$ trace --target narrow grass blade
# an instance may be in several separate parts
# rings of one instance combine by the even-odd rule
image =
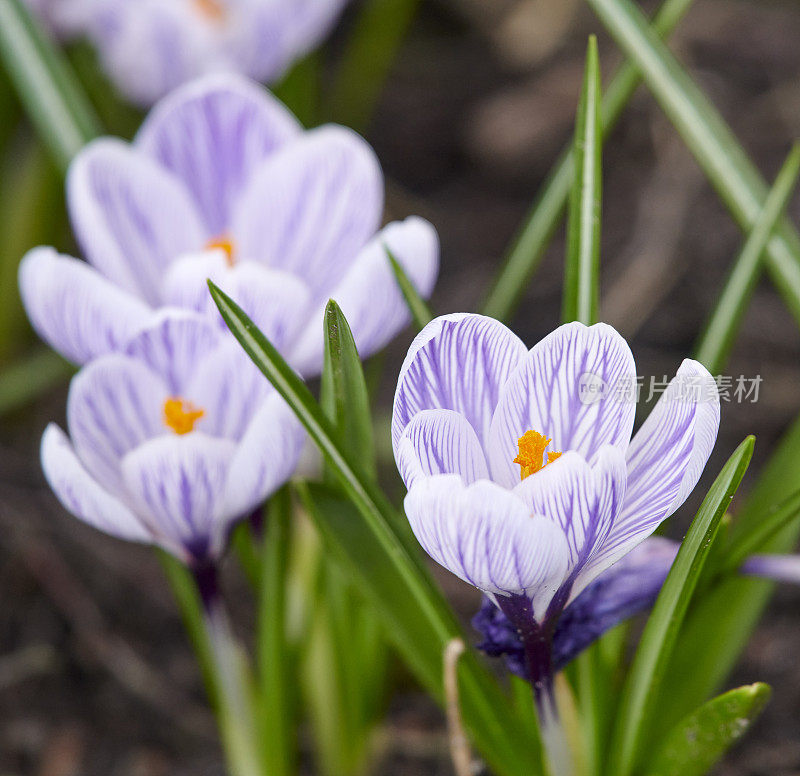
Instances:
[[[295,739],[296,685],[292,682],[294,659],[288,642],[287,627],[287,561],[290,551],[292,508],[291,493],[286,485],[271,498],[269,505],[262,554],[261,583],[258,607],[257,640],[257,666],[260,688],[258,699],[261,722],[260,740],[264,758],[264,772],[270,776],[289,776],[296,772],[295,753],[297,748]]]
[[[398,284],[410,311],[413,321],[419,331],[432,320],[434,316],[401,265],[391,251],[386,247],[387,256]]]
[[[726,555],[722,570],[734,574],[750,556],[763,551],[769,544],[771,540],[800,519],[800,491],[798,491],[765,514],[761,522],[745,535],[738,537],[737,541],[730,546]]]
[[[419,0],[366,0],[349,39],[330,91],[328,113],[332,119],[360,131],[368,125],[383,86],[419,4]]]
[[[60,169],[65,172],[73,157],[88,141],[101,133],[101,128],[92,108],[65,59],[39,27],[21,0],[0,0],[0,55],[21,99],[38,131]]]
[[[596,37],[590,36],[588,45],[584,78],[577,114],[573,155],[575,172],[569,208],[562,317],[562,322],[577,321],[590,325],[597,320],[599,301],[599,271],[600,237],[602,132],[600,108],[601,90],[599,61]]]
[[[665,677],[665,671],[693,593],[721,520],[743,477],[752,455],[754,438],[749,436],[737,449],[725,465],[706,496],[683,542],[669,574],[663,586],[641,638],[623,691],[610,752],[609,774],[616,776],[629,776],[636,768],[644,731],[654,712],[654,700]]]
[[[364,578],[364,595],[372,594],[386,577],[392,578],[393,607],[379,609],[381,615],[388,618],[387,629],[427,690],[442,700],[441,653],[447,643],[461,632],[455,616],[432,581],[410,531],[402,531],[400,519],[385,497],[342,447],[335,429],[304,384],[242,310],[210,281],[211,294],[223,318],[247,353],[287,402],[322,453],[328,464],[339,476],[341,484],[355,508],[326,535],[331,543],[336,539],[342,552],[357,553]],[[465,660],[461,667],[465,719],[478,746],[500,774],[511,776],[521,773],[540,773],[539,753],[518,745],[524,738],[524,731],[498,686],[475,660]],[[402,638],[397,627],[392,628],[402,618],[411,619],[424,629],[424,640]],[[327,518],[330,509],[320,510]]]
[[[324,367],[322,378],[321,401],[322,407],[328,417],[336,426],[343,445],[354,460],[359,460],[365,473],[374,479],[377,475],[369,398],[362,365],[349,325],[341,309],[335,301],[330,300],[326,308],[324,321],[325,333]]]
[[[681,634],[681,649],[675,651],[668,670],[670,682],[658,699],[659,719],[652,722],[653,732],[667,730],[719,690],[732,670],[748,642],[774,588],[774,583],[758,579],[733,575],[716,583],[692,607]],[[752,535],[761,525],[776,503],[788,498],[800,488],[800,473],[796,462],[800,459],[800,417],[782,440],[761,473],[758,481],[741,508],[737,511],[731,533],[732,546]],[[800,521],[789,522],[758,551],[770,553],[790,552],[800,536]]]
[[[649,28],[646,18],[632,0],[587,0],[610,34],[622,49],[640,68],[645,81],[666,114],[679,132],[719,195],[742,229],[747,232],[752,229],[764,207],[768,191],[765,181],[749,159],[722,117],[655,33]],[[793,315],[800,323],[800,236],[785,218],[768,244],[766,264],[772,278]]]
[[[484,314],[506,321],[516,308],[541,260],[564,214],[573,179],[572,142],[561,155],[543,184],[539,194],[512,246],[481,309]],[[619,119],[641,81],[639,69],[632,61],[626,61],[615,74],[603,95],[602,110],[603,136],[607,135]],[[664,37],[671,34],[690,7],[694,0],[665,0],[654,17],[652,27],[655,34]]]
[[[713,375],[719,373],[727,362],[741,322],[760,274],[763,254],[776,225],[783,214],[795,189],[800,167],[800,144],[795,144],[779,172],[762,209],[735,263],[702,336],[696,348],[696,358],[706,366]]]
[[[702,706],[676,726],[669,734],[664,743],[644,772],[649,776],[704,776],[747,731],[760,714],[771,696],[771,688],[762,682],[734,689],[715,698]]]

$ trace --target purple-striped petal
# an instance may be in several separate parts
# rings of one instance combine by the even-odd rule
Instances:
[[[297,140],[286,145],[261,165],[241,201],[234,218],[232,232],[239,254],[245,260],[256,260],[297,275],[306,281],[317,297],[329,291],[351,265],[361,249],[379,228],[383,207],[383,179],[378,161],[369,145],[355,133],[342,127],[328,125],[307,133]]]
[[[150,159],[118,140],[104,138],[92,142],[81,151],[70,167],[67,184],[68,203],[74,231],[88,260],[105,275],[126,290],[139,294],[152,303],[159,302],[161,278],[169,264],[183,253],[201,249],[208,238],[186,190],[177,179]]]
[[[437,233],[430,223],[418,217],[410,217],[404,221],[389,224],[361,250],[352,266],[330,294],[343,310],[350,326],[360,355],[364,358],[380,350],[411,320],[408,308],[389,264],[386,252],[387,245],[402,266],[420,294],[427,298],[433,290],[439,267],[439,245]],[[290,360],[297,370],[308,377],[321,373],[324,343],[321,322],[319,327],[308,326],[294,349]],[[317,320],[322,321],[327,300],[317,307]]]
[[[548,450],[559,452],[575,451],[589,461],[603,445],[612,444],[624,452],[629,443],[634,420],[635,402],[630,394],[636,378],[633,356],[625,340],[610,326],[603,324],[587,327],[579,323],[571,323],[560,327],[537,344],[504,385],[491,426],[489,446],[489,463],[493,479],[507,487],[513,487],[519,480],[519,467],[513,463],[518,454],[518,441],[528,429],[536,431],[553,440]]]
[[[20,290],[24,306],[33,326],[39,335],[66,358],[76,364],[82,364],[111,351],[118,350],[145,322],[151,314],[149,308],[138,299],[105,279],[100,274],[83,262],[66,256],[60,256],[52,248],[36,248],[28,253],[22,261],[19,272]]]
[[[122,462],[122,474],[131,500],[154,535],[164,540],[179,544],[194,558],[203,559],[220,547],[219,537],[225,526],[224,493],[229,467],[236,449],[235,444],[227,440],[216,439],[199,432],[193,432],[185,435],[166,435],[148,441],[127,455]]]
[[[577,595],[590,579],[584,571],[593,554],[605,541],[623,499],[626,476],[624,453],[612,446],[607,446],[598,451],[596,464],[593,468],[577,453],[570,451],[538,472],[527,477],[514,489],[514,493],[536,514],[544,516],[559,525],[567,540],[569,555],[569,572],[571,576],[571,597]]]
[[[415,416],[405,429],[397,448],[397,466],[408,490],[421,478],[442,474],[458,474],[467,485],[481,479],[488,479],[488,470],[484,455],[475,431],[463,415],[449,410],[424,410]]]
[[[195,81],[173,92],[154,107],[136,136],[135,145],[180,179],[191,193],[211,235],[220,236],[229,230],[233,213],[253,172],[263,160],[300,133],[300,125],[281,103],[257,84],[232,74],[215,74]]]
[[[154,542],[154,538],[143,524],[129,508],[103,488],[93,479],[82,465],[63,431],[54,424],[49,424],[42,437],[41,458],[45,477],[62,505],[75,516],[84,522],[106,533],[125,540],[146,543]]]
[[[483,480],[466,487],[458,476],[444,475],[420,480],[409,492],[405,500],[406,513],[417,539],[431,557],[460,578],[486,592],[498,595],[522,594],[532,598],[535,618],[541,620],[553,596],[564,580],[567,571],[568,551],[563,533],[551,520],[533,515],[520,499],[497,485]]]
[[[250,512],[293,475],[307,436],[296,417],[277,392],[272,392],[267,398],[253,417],[231,462],[225,488],[224,502],[226,515],[233,520]]]
[[[175,263],[165,278],[164,297],[167,304],[191,309],[216,319],[222,329],[227,329],[208,290],[207,280],[211,279],[240,306],[280,352],[285,353],[303,326],[316,329],[309,320],[310,293],[305,283],[294,275],[252,262],[237,262],[231,267],[223,251],[209,251],[202,254],[187,257]],[[317,335],[321,339],[322,325],[320,316]]]
[[[128,342],[124,350],[125,354],[143,362],[164,379],[173,395],[181,395],[192,376],[199,361],[222,340],[223,336],[211,320],[191,311],[163,308],[151,323]]]
[[[162,418],[164,401],[169,395],[166,383],[144,364],[119,354],[111,354],[94,361],[79,372],[71,381],[67,405],[68,425],[75,449],[84,466],[103,486],[116,493],[121,491],[120,461],[129,452],[150,438],[168,432]]]
[[[237,441],[241,438],[264,400],[273,390],[268,381],[249,358],[238,343],[228,335],[219,345],[199,357],[191,377],[185,386],[184,396],[205,413],[196,428],[214,436],[218,436]]]
[[[607,567],[649,535],[680,506],[696,484],[714,445],[719,424],[719,398],[714,379],[699,362],[687,359],[683,363],[650,415],[632,440],[627,452],[628,485],[621,511],[602,551],[594,561],[601,567]]]
[[[471,423],[485,451],[491,421],[502,387],[526,353],[525,345],[503,324],[491,318],[470,314],[454,314],[439,317],[427,325],[413,341],[400,372],[394,402],[392,426],[392,437],[395,453],[404,428],[418,412],[428,409],[448,409],[461,413]]]

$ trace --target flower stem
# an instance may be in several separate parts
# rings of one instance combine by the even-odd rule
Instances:
[[[234,636],[218,590],[216,569],[212,567],[202,567],[194,570],[203,605],[204,623],[211,648],[219,704],[218,717],[223,746],[231,776],[264,776],[257,739],[252,694],[252,683],[249,679],[247,665],[241,648]]]

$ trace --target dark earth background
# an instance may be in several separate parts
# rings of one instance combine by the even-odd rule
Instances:
[[[223,773],[221,756],[192,655],[159,566],[149,550],[109,540],[67,516],[44,485],[38,463],[38,440],[49,419],[63,420],[65,387],[0,424],[0,773],[42,776],[209,776]],[[570,132],[581,76],[586,36],[601,27],[579,0],[425,0],[367,133],[387,173],[391,216],[419,213],[436,223],[442,242],[442,273],[432,304],[440,312],[476,309],[539,185]],[[671,375],[691,348],[741,242],[740,233],[652,98],[641,89],[605,146],[601,315],[631,340],[640,375]],[[674,48],[724,115],[763,173],[772,180],[800,127],[800,6],[793,0],[698,0],[672,40]],[[748,488],[778,438],[800,409],[800,336],[773,288],[765,280],[758,288],[727,373],[764,377],[757,404],[723,404],[721,433],[709,469],[712,475],[747,433],[757,434],[755,459],[743,487]],[[763,680],[774,686],[775,696],[755,729],[716,772],[725,776],[787,776],[800,773],[800,589],[780,589],[731,682]],[[450,774],[441,712],[402,675],[378,744],[383,753],[373,772],[386,776]],[[559,323],[563,235],[559,233],[512,323],[530,345]],[[412,333],[404,332],[388,352],[379,412],[386,435],[394,378]],[[441,573],[442,584],[466,619],[478,601],[472,590]],[[612,42],[600,33],[601,59],[606,76],[620,59]],[[232,567],[227,592],[246,609],[247,588]],[[698,496],[676,518],[668,533],[680,537]]]

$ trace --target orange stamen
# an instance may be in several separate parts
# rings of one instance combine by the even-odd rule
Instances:
[[[222,4],[219,0],[193,0],[194,8],[201,14],[214,23],[220,23],[224,21],[225,17],[225,10]]]
[[[192,432],[196,423],[203,417],[205,413],[202,409],[195,407],[192,403],[177,397],[171,397],[165,400],[163,411],[164,424],[177,434],[182,435]]]
[[[205,250],[222,250],[225,254],[229,266],[233,266],[235,259],[235,246],[233,240],[226,235],[221,235],[221,236],[213,238],[206,243]]]
[[[530,430],[517,440],[519,453],[513,462],[520,465],[522,480],[537,472],[560,457],[563,453],[557,452],[547,452],[547,461],[544,463],[545,450],[552,440],[534,430]]]

